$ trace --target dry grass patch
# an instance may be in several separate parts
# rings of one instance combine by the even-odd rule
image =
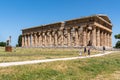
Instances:
[[[0,48],[0,62],[5,62],[18,61],[33,60],[48,59],[59,58],[74,57],[79,56],[79,52],[82,51],[83,53],[83,49],[79,50],[81,49],[67,49],[61,48],[63,49],[55,48],[57,49],[49,48],[13,48],[13,52],[6,52],[5,53],[4,48]],[[92,50],[91,55],[99,53],[98,51]],[[84,54],[81,55],[84,56]]]

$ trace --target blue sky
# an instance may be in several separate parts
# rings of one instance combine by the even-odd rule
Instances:
[[[108,15],[112,22],[113,26],[113,36],[112,38],[113,44],[114,46],[116,41],[118,41],[114,39],[114,35],[120,33],[120,0],[0,0],[0,41],[6,41],[10,35],[11,37],[12,35],[12,44],[13,46],[17,44],[17,40],[19,35],[22,33],[21,30],[21,29],[26,28],[33,27],[31,26],[36,26],[44,24],[52,23],[61,21],[68,20],[85,16],[88,16],[96,14],[104,14]]]

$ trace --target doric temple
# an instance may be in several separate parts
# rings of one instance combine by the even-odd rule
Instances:
[[[106,47],[112,47],[112,38],[111,40],[112,32],[112,24],[108,16],[104,15],[95,15],[91,16],[85,17],[69,20],[67,21],[54,23],[50,24],[42,25],[25,29],[22,29],[22,47],[79,47],[88,46],[101,47],[105,46]]]

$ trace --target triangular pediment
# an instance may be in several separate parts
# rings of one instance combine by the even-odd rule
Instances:
[[[102,18],[108,22],[111,23],[111,21],[108,17],[108,16],[101,14],[96,15]]]

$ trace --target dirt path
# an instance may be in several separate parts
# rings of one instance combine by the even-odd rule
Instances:
[[[33,64],[34,64],[48,62],[58,61],[67,60],[72,60],[76,59],[85,58],[96,57],[106,55],[111,53],[113,52],[107,52],[103,54],[99,54],[88,56],[81,56],[77,57],[65,58],[51,59],[39,60],[25,61],[14,62],[10,62],[0,63],[0,67],[6,67],[20,65]]]

